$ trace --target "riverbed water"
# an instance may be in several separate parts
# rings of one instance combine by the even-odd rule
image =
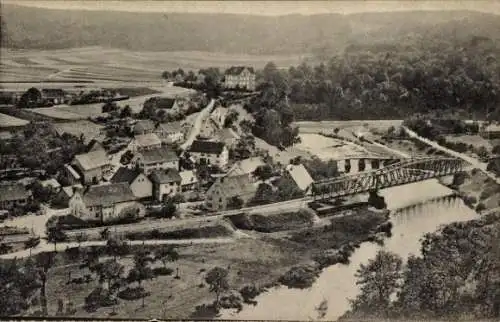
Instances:
[[[221,317],[225,319],[300,320],[315,320],[319,319],[317,308],[323,300],[327,302],[327,313],[320,319],[327,320],[336,320],[349,309],[349,299],[355,298],[359,291],[356,281],[355,274],[361,263],[367,263],[369,259],[374,258],[379,249],[384,249],[398,254],[404,258],[411,254],[420,255],[420,239],[426,232],[434,232],[442,225],[458,221],[464,221],[474,219],[478,215],[468,207],[458,197],[452,196],[453,191],[439,183],[436,179],[425,181],[381,190],[379,194],[384,197],[391,213],[391,220],[393,225],[391,238],[386,239],[384,246],[380,246],[373,243],[363,243],[351,256],[349,265],[334,265],[325,269],[311,288],[304,290],[290,289],[280,286],[258,296],[256,306],[245,306],[241,312],[237,313],[228,310],[224,311]]]

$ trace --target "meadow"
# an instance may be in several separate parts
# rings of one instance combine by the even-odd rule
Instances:
[[[286,67],[300,63],[307,56],[301,55],[244,55],[202,52],[136,52],[124,50],[98,47],[87,47],[62,50],[41,51],[29,50],[18,51],[2,49],[1,70],[2,87],[6,88],[6,82],[24,82],[57,81],[66,82],[77,81],[143,83],[156,82],[161,84],[161,71],[182,68],[186,70],[196,70],[209,67],[217,67],[224,69],[234,65],[249,65],[255,68],[262,68],[268,61],[273,61],[280,67]]]

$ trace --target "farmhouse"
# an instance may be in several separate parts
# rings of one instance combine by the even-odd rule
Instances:
[[[155,129],[155,124],[153,121],[149,120],[138,120],[133,129],[134,135],[142,135],[146,134],[153,133]]]
[[[162,201],[168,196],[173,196],[181,191],[181,187],[182,179],[178,171],[175,169],[169,168],[171,169],[160,170],[156,170],[152,172],[151,176],[151,180],[153,183],[153,192],[154,198],[158,201]]]
[[[240,175],[229,177],[226,176],[218,178],[208,190],[206,194],[205,205],[208,209],[215,211],[224,210],[231,206],[235,199],[239,198],[244,204],[254,197],[258,187],[257,183],[251,181],[248,175]]]
[[[496,139],[500,138],[500,124],[491,124],[487,126],[481,131],[481,136],[483,136],[485,138]]]
[[[156,129],[155,132],[163,143],[170,143],[179,142],[184,140],[184,134],[182,126],[180,122],[171,122],[169,123],[160,123]]]
[[[149,150],[145,150],[137,152],[132,159],[131,164],[141,170],[148,176],[153,170],[158,170],[171,168],[178,169],[179,167],[179,158],[174,151],[167,147],[160,147]]]
[[[0,184],[0,210],[11,210],[16,207],[21,207],[26,205],[31,197],[31,192],[25,188],[25,186],[19,183],[11,182],[13,183]]]
[[[62,187],[58,192],[55,199],[56,199],[59,206],[68,207],[69,207],[69,202],[75,191],[79,191],[83,190],[83,186],[80,184],[76,184],[78,185],[68,186]]]
[[[302,164],[294,165],[291,164],[286,167],[285,176],[286,176],[292,179],[300,190],[306,193],[310,191],[311,186],[314,181],[310,175],[307,170]]]
[[[154,133],[150,133],[148,134],[143,134],[135,136],[135,137],[132,141],[129,146],[129,149],[134,152],[137,151],[144,150],[153,149],[161,147],[162,143],[159,137]]]
[[[84,190],[75,190],[69,201],[69,206],[72,215],[85,220],[98,220],[103,222],[126,215],[131,213],[137,215],[144,212],[144,207],[135,201],[136,199],[127,183],[118,183],[116,184],[108,184],[91,186]]]
[[[69,101],[70,97],[63,89],[53,88],[45,88],[41,90],[42,100],[47,101],[51,103],[56,105],[58,104],[62,104],[68,101]]]
[[[194,172],[195,171],[189,170],[185,170],[187,171],[181,171],[179,174],[181,178],[181,190],[182,192],[191,191],[196,189],[198,185],[198,181],[197,177]]]
[[[104,150],[98,150],[87,153],[76,155],[73,160],[72,165],[79,173],[83,178],[83,183],[88,184],[97,182],[101,180],[111,169],[111,165],[109,160]],[[70,172],[72,170],[68,169]]]
[[[207,141],[201,140],[194,140],[189,150],[191,157],[197,162],[201,164],[205,164],[216,165],[222,168],[226,166],[228,162],[229,154],[228,150],[224,143],[220,142]]]
[[[148,198],[152,196],[153,185],[150,179],[141,171],[137,169],[131,169],[124,167],[120,167],[114,175],[110,180],[111,183],[127,183],[130,187],[134,196],[139,199]]]
[[[226,70],[225,75],[225,81],[224,86],[229,89],[233,89],[237,88],[244,89],[252,91],[255,90],[255,82],[256,76],[253,68],[251,67],[238,66],[234,67],[234,66]]]

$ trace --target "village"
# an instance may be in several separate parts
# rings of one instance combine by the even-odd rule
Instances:
[[[156,117],[135,119],[129,113],[123,114],[124,107],[114,120],[107,120],[107,125],[89,139],[77,130],[44,121],[34,121],[28,125],[34,132],[50,129],[48,136],[63,137],[76,134],[82,148],[72,156],[66,155],[67,162],[48,174],[44,171],[37,177],[31,176],[36,172],[26,169],[18,169],[14,155],[3,154],[2,161],[7,166],[2,173],[4,179],[10,177],[17,180],[4,180],[0,186],[1,210],[4,219],[32,213],[46,219],[47,227],[37,227],[39,234],[26,230],[24,234],[16,234],[11,243],[8,234],[2,240],[2,252],[18,251],[27,245],[33,246],[33,241],[45,237],[43,231],[62,227],[71,228],[57,238],[58,242],[69,241],[76,231],[83,232],[88,228],[136,222],[151,218],[179,218],[205,216],[250,207],[302,198],[309,194],[313,180],[307,169],[300,163],[274,161],[269,152],[256,146],[255,139],[245,124],[252,120],[243,118],[245,113],[240,104],[227,105],[223,98],[207,98],[202,96],[169,98],[154,97],[144,102],[144,109],[135,115],[140,115],[153,104],[153,114],[171,113],[184,109],[188,105],[197,112],[177,121],[163,122]],[[226,72],[224,86],[227,91],[237,88],[239,92],[250,93],[255,90],[255,74],[252,67],[233,67]],[[64,103],[64,91],[42,91],[59,95],[48,97],[45,93],[41,102]],[[3,132],[2,142],[7,148],[17,142],[14,136],[23,135],[19,132]],[[261,196],[267,191],[273,191],[280,198],[274,199],[269,195]],[[107,101],[103,106],[103,110],[114,103]],[[116,112],[120,108],[113,105]]]

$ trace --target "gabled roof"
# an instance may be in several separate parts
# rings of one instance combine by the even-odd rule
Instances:
[[[167,147],[160,147],[149,150],[141,151],[136,154],[142,156],[142,161],[146,164],[164,162],[178,161],[179,159],[177,155],[174,151]]]
[[[135,142],[137,146],[142,147],[146,147],[156,145],[161,145],[161,141],[157,134],[153,133],[149,133],[145,134],[137,135],[135,137]]]
[[[179,182],[179,184],[182,180],[182,179],[179,173],[176,169],[168,168],[170,169],[160,170],[156,170],[151,174],[151,178],[152,182],[160,184],[175,182]]]
[[[79,180],[81,178],[78,172],[69,164],[65,164],[64,166],[67,170],[73,177],[75,180]]]
[[[251,157],[253,158],[249,158],[236,162],[231,168],[228,172],[228,176],[235,176],[247,174],[247,175],[255,171],[257,167],[265,165],[264,161],[259,157]]]
[[[302,164],[296,165],[289,164],[286,168],[287,171],[300,189],[304,192],[314,181],[306,169]]]
[[[92,151],[84,154],[76,155],[75,158],[75,162],[84,170],[89,170],[97,168],[109,164],[109,160],[104,150],[98,150]]]
[[[196,183],[198,182],[198,180],[193,170],[188,170],[184,171],[181,171],[179,174],[181,178],[181,185],[184,185]]]
[[[239,75],[242,73],[244,69],[248,69],[251,73],[254,73],[254,71],[253,67],[237,66],[233,66],[226,70],[225,74],[228,75]]]
[[[100,150],[104,150],[104,148],[100,142],[94,139],[92,139],[87,145],[87,152],[90,152]]]
[[[221,142],[217,142],[200,140],[194,140],[189,150],[191,152],[201,153],[216,154],[220,154],[223,150],[225,146],[225,144]]]
[[[235,196],[246,198],[253,196],[257,190],[258,186],[257,184],[251,181],[248,175],[241,175],[237,176],[233,176],[229,177],[225,176],[221,178],[212,185],[209,189],[210,191],[214,189],[219,188],[221,194],[228,198]]]
[[[142,173],[139,171],[134,169],[130,169],[126,167],[120,167],[113,176],[110,180],[110,182],[115,183],[121,183],[125,182],[129,184],[130,184]]]
[[[82,190],[83,188],[84,187],[80,184],[76,184],[78,185],[62,187],[62,191],[69,197],[71,198],[73,196],[75,189]]]
[[[181,122],[170,122],[168,123],[160,123],[158,126],[158,130],[164,132],[169,133],[182,132],[182,127]]]
[[[154,122],[150,120],[139,120],[134,126],[134,133],[141,133],[145,132],[152,131],[154,130],[155,126]]]
[[[110,206],[114,204],[122,202],[133,201],[136,199],[127,183],[117,183],[113,184],[107,184],[94,186],[90,186],[86,192],[84,192],[83,199],[84,202],[87,207],[92,206]]]
[[[12,201],[24,199],[28,198],[31,194],[30,191],[25,188],[25,186],[19,183],[13,182],[14,183],[0,184],[0,201]]]

